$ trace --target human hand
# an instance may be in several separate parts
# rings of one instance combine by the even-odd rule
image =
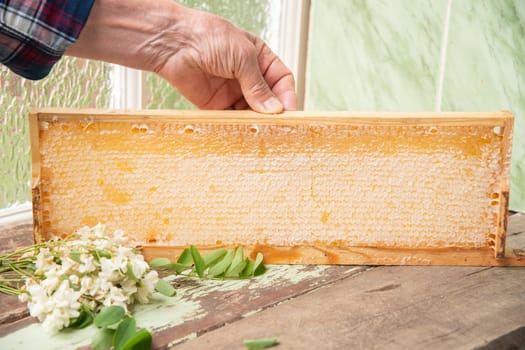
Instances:
[[[246,109],[250,107],[256,111],[266,113],[278,113],[287,110],[295,110],[297,106],[293,74],[259,37],[241,30],[219,17],[203,12],[186,9],[187,13],[173,29],[172,34],[165,33],[166,37],[183,34],[182,46],[174,47],[166,41],[167,45],[159,55],[154,71],[171,83],[178,91],[199,108],[208,109]]]
[[[67,51],[68,55],[102,60],[157,73],[169,82],[184,96],[199,108],[208,109],[243,109],[250,108],[261,113],[279,113],[285,110],[295,110],[297,106],[293,75],[290,71],[259,37],[237,28],[225,20],[211,14],[186,8],[170,0],[96,0],[88,20],[77,41]]]

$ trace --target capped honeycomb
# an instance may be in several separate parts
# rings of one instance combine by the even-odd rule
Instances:
[[[70,232],[81,226],[105,223],[110,230],[121,228],[139,244],[185,246],[189,244],[208,245],[262,244],[272,246],[328,245],[362,247],[407,248],[477,248],[493,246],[500,224],[500,214],[508,189],[507,177],[509,150],[504,144],[511,136],[501,122],[449,122],[445,120],[399,116],[385,119],[340,117],[312,118],[299,113],[300,117],[260,117],[248,112],[226,114],[224,118],[199,118],[199,114],[178,116],[174,110],[172,118],[129,116],[108,118],[86,115],[63,118],[50,115],[38,121],[38,144],[36,157],[38,197],[36,203],[42,237]]]

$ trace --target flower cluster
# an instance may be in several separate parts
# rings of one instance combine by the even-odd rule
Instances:
[[[126,238],[122,231],[118,230],[109,238],[105,232],[105,225],[99,224],[91,228],[85,227],[75,232],[72,236],[62,240],[58,239],[49,242],[38,250],[35,259],[35,274],[27,279],[19,299],[28,303],[31,316],[37,317],[48,331],[55,332],[70,325],[86,309],[96,314],[102,306],[120,305],[127,311],[127,306],[135,302],[147,303],[152,295],[158,280],[158,273],[151,269],[141,254],[137,253],[134,248],[126,247]]]

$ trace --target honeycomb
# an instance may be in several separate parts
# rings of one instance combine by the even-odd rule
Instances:
[[[39,122],[39,144],[37,152],[40,158],[38,184],[40,195],[37,209],[41,212],[41,233],[44,237],[71,232],[81,226],[105,223],[109,230],[122,229],[139,244],[185,246],[189,244],[206,245],[262,244],[280,246],[323,244],[342,246],[400,248],[477,248],[489,246],[497,233],[500,209],[506,178],[508,152],[502,153],[504,139],[499,131],[488,123],[449,125],[445,124],[411,123],[334,123],[318,121],[272,123],[270,118],[261,122],[247,122],[189,119],[179,120],[127,118],[121,120],[87,122],[73,118],[57,121]]]

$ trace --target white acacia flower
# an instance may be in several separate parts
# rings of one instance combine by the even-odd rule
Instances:
[[[56,269],[56,273],[60,276],[66,275],[67,274],[78,269],[78,263],[66,256],[64,256],[61,260],[61,261],[60,265],[57,264],[55,265]]]
[[[92,228],[90,230],[93,235],[97,238],[104,238],[106,237],[105,230],[105,225],[99,222],[99,223]]]
[[[112,259],[106,258],[100,258],[100,277],[113,282],[117,281],[121,279],[122,275],[121,271],[126,271],[127,267],[127,260],[118,256],[110,258]]]
[[[41,284],[35,280],[33,279],[28,279],[25,284],[26,292],[29,297],[27,298],[30,300],[38,300],[46,298],[48,296],[45,290]]]
[[[95,260],[95,258],[91,255],[85,254],[80,255],[80,259],[82,263],[78,265],[78,272],[82,274],[89,273],[94,271],[97,270],[97,266]]]
[[[18,297],[19,301],[24,302],[28,302],[29,300],[29,293],[28,295],[27,291],[24,291],[18,295]]]
[[[140,303],[144,304],[149,302],[155,288],[155,286],[158,281],[158,273],[154,270],[150,270],[144,277],[140,282],[139,285],[136,296],[136,300]]]
[[[142,278],[145,273],[149,270],[149,266],[147,262],[145,262],[143,256],[141,255],[136,255],[130,258],[130,259],[133,275],[138,278]]]
[[[90,276],[84,276],[80,278],[80,290],[82,293],[83,294],[90,294],[89,292],[91,289],[93,285],[93,278]]]
[[[116,243],[114,244],[122,245],[127,243],[128,241],[128,239],[123,230],[117,230],[113,233],[112,240],[114,242]]]
[[[35,278],[27,279],[24,292],[19,296],[20,300],[27,302],[31,315],[43,322],[44,329],[54,332],[68,326],[72,319],[78,317],[82,303],[86,303],[96,312],[101,306],[119,305],[127,310],[129,304],[134,302],[147,303],[151,297],[158,279],[157,272],[150,269],[143,256],[130,247],[125,246],[127,239],[123,231],[117,230],[111,237],[105,234],[105,225],[99,224],[91,228],[86,226],[78,230],[70,238],[40,249],[35,258],[37,271]]]
[[[48,277],[47,277],[40,282],[39,286],[49,295],[50,295],[59,287],[60,283],[61,282],[59,277],[55,275],[52,276]],[[29,287],[28,290],[29,292]]]
[[[51,332],[55,332],[68,325],[71,319],[79,316],[80,303],[79,300],[81,293],[70,288],[68,281],[63,281],[60,285],[57,290],[52,293],[48,293],[43,286],[35,283],[28,286],[28,292],[31,296],[31,300],[28,304],[31,316],[36,317],[42,322],[44,329]]]
[[[113,286],[112,285],[109,292],[103,302],[103,305],[108,306],[115,305],[122,306],[126,311],[128,310],[127,306],[130,302],[130,301],[129,297],[125,296],[120,288]]]
[[[75,285],[77,285],[79,282],[79,278],[78,276],[73,274],[69,276],[69,281]]]
[[[53,257],[50,252],[51,251],[47,248],[41,248],[39,252],[36,257],[35,266],[36,270],[45,270],[47,269],[49,265],[53,264]]]
[[[120,284],[120,288],[122,289],[122,293],[126,296],[132,300],[135,293],[137,293],[138,288],[137,286],[137,282],[133,280],[128,279],[124,279]]]

